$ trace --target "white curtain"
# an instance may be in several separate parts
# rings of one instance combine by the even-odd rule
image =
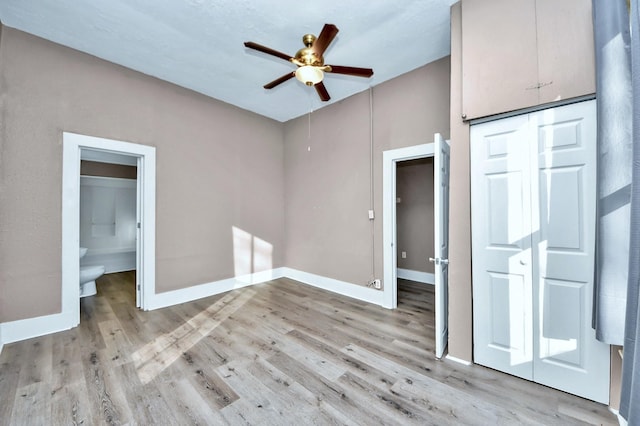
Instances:
[[[639,6],[640,0],[631,0],[631,42],[633,113],[632,123],[633,127],[633,142],[630,233],[628,281],[625,327],[620,414],[627,420],[629,425],[640,425],[640,328],[637,323],[640,316],[640,13]]]
[[[596,254],[593,323],[598,340],[610,344],[623,345],[624,327],[628,272],[629,226],[630,206],[632,141],[631,130],[632,105],[631,78],[630,30],[628,8],[625,0],[593,0],[593,10],[596,57],[596,75],[598,126],[598,165]]]

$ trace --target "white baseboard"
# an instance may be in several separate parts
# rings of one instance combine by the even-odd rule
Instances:
[[[448,353],[445,357],[446,359],[468,366],[472,365],[472,362],[464,360],[451,356]]]
[[[611,413],[615,415],[618,420],[618,424],[621,426],[628,426],[628,424],[627,420],[623,418],[619,411],[620,410],[615,409],[610,406],[608,408]]]
[[[283,270],[286,268],[278,268],[270,270],[202,284],[182,289],[155,294],[150,301],[146,300],[145,305],[148,310],[152,310],[188,302],[210,296],[226,292],[232,290],[248,286],[263,283],[275,279],[283,277]]]
[[[2,323],[0,323],[0,330],[1,344],[5,344],[66,330],[76,326],[72,316],[59,313],[44,316]]]
[[[147,309],[152,310],[179,304],[222,293],[236,289],[266,282],[280,278],[285,277],[348,297],[378,305],[383,307],[383,292],[378,290],[330,278],[285,267],[281,267],[267,271],[226,279],[153,295],[152,300],[146,302]],[[0,351],[3,344],[23,340],[69,329],[78,325],[71,316],[60,313],[4,323],[0,323]]]
[[[359,300],[378,305],[383,306],[383,291],[362,286],[338,280],[285,267],[283,276],[315,287]]]
[[[412,270],[407,269],[397,268],[397,278],[402,279],[429,284],[435,284],[435,275],[431,273],[424,272]]]

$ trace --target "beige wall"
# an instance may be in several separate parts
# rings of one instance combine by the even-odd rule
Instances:
[[[407,161],[397,163],[396,176],[396,188],[397,197],[400,201],[396,204],[397,236],[397,267],[415,271],[434,273],[434,264],[427,259],[434,257],[434,174],[433,157]],[[406,257],[402,259],[402,252],[406,253]]]
[[[461,3],[455,3],[451,9],[451,113],[450,185],[449,270],[449,340],[448,349],[449,355],[461,360],[472,361],[473,344],[472,315],[471,252],[471,212],[470,189],[470,167],[469,148],[470,136],[468,124],[462,121],[462,46]]]
[[[93,161],[83,160],[81,162],[80,174],[87,176],[94,176],[109,177],[131,179],[137,179],[137,167],[118,164],[105,163]]]
[[[283,266],[283,128],[282,124],[167,83],[3,26],[0,42],[0,195],[0,322],[61,312],[61,238],[62,131],[67,131],[155,146],[157,150],[157,180],[156,289],[161,292],[232,277],[234,268],[232,227],[237,227],[273,245],[273,267]]]
[[[370,207],[370,92],[366,91],[311,114],[311,131],[309,136],[309,116],[285,123],[285,177],[286,265],[296,269],[364,286],[371,277],[383,278],[382,232],[382,152],[387,150],[432,142],[434,133],[440,132],[445,138],[449,138],[449,58],[447,57],[374,87],[371,92],[373,107],[373,204],[376,218],[372,223],[366,214]]]

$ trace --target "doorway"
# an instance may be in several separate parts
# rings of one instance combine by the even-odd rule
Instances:
[[[397,308],[398,251],[397,244],[398,239],[397,220],[397,166],[399,162],[434,157],[434,253],[433,260],[435,268],[434,280],[435,285],[436,345],[436,357],[441,358],[444,354],[448,338],[448,289],[447,285],[448,277],[448,217],[449,199],[448,195],[449,167],[449,144],[437,133],[432,143],[387,151],[383,152],[383,245],[384,287],[383,306],[392,309]]]
[[[80,240],[79,224],[80,220],[80,165],[82,159],[99,157],[103,161],[111,162],[120,161],[125,158],[129,161],[134,161],[137,168],[136,195],[136,305],[145,311],[155,292],[155,147],[64,132],[63,139],[62,250],[62,311],[71,327],[77,326],[80,319],[79,278],[80,258],[79,254]]]
[[[137,157],[132,155],[111,154],[107,155],[100,151],[83,148],[81,152],[80,183],[80,246],[86,249],[80,261],[81,277],[83,268],[99,272],[103,267],[104,273],[98,283],[116,277],[117,272],[128,278],[130,299],[139,307],[140,297],[137,297],[135,274],[137,263],[138,218]],[[81,292],[81,298],[95,295],[96,288],[90,283]]]

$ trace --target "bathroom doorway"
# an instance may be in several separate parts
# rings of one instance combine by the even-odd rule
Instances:
[[[70,328],[76,326],[80,318],[80,295],[79,280],[80,258],[80,173],[81,161],[93,159],[105,163],[134,163],[136,167],[136,206],[135,233],[136,305],[144,310],[155,293],[155,147],[64,132],[63,137],[63,182],[62,213],[63,219],[62,234],[62,312],[67,316]],[[106,232],[111,224],[98,224],[100,231]]]
[[[137,164],[138,156],[115,154],[83,148],[81,152],[80,181],[80,245],[84,254],[80,260],[81,298],[96,295],[96,276],[119,273],[130,271],[128,282],[132,289],[131,298],[140,308],[140,298],[135,290],[137,286],[135,280],[137,266],[138,212]]]

